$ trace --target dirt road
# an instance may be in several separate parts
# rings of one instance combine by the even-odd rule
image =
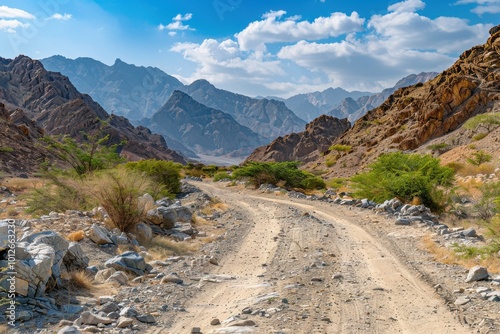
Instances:
[[[203,333],[470,333],[449,310],[431,286],[419,279],[417,273],[403,263],[395,248],[374,237],[363,225],[369,220],[382,218],[342,207],[320,202],[311,202],[270,194],[265,195],[254,191],[224,187],[221,183],[196,183],[197,187],[226,203],[243,217],[239,227],[245,234],[239,243],[226,253],[221,253],[219,264],[210,274],[221,275],[218,283],[205,283],[186,305],[187,312],[179,313],[172,327],[167,329],[157,329],[156,333],[182,334],[191,332],[192,327],[200,327]],[[210,325],[212,319],[220,319],[221,325]],[[241,314],[244,308],[255,314]],[[252,323],[247,321],[253,321],[257,326],[244,326]]]

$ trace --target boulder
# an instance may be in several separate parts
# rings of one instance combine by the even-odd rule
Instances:
[[[177,219],[177,216],[174,210],[170,210],[170,209],[166,207],[161,206],[154,209],[148,211],[146,216],[147,220],[154,224],[168,229],[174,227]]]
[[[64,258],[63,257],[63,262],[67,270],[70,271],[79,270],[87,268],[89,263],[89,259],[84,253],[80,245],[76,242],[71,242],[68,247],[67,252]]]
[[[88,311],[84,311],[80,316],[81,322],[82,324],[93,325],[106,324],[104,325],[109,324],[113,322],[113,320],[107,317],[104,317],[94,313]]]
[[[59,334],[81,334],[81,332],[74,326],[66,326],[62,328],[56,333]]]
[[[153,197],[149,194],[147,193],[138,198],[138,205],[139,209],[146,211],[155,206],[155,202]]]
[[[120,316],[122,317],[118,318],[117,324],[117,328],[125,328],[131,326],[133,324],[133,320],[132,318],[124,317]]]
[[[134,227],[131,232],[137,239],[139,241],[142,243],[147,243],[152,240],[153,236],[153,231],[151,227],[147,224],[141,222]]]
[[[117,271],[113,268],[111,267],[106,269],[100,270],[96,273],[94,280],[99,283],[104,283],[110,276],[116,272]]]
[[[136,252],[132,251],[129,251],[108,260],[105,264],[106,267],[115,269],[118,271],[122,271],[131,272],[139,276],[141,276],[151,271],[152,267],[149,265],[147,265],[143,257]]]
[[[122,285],[127,285],[128,283],[128,277],[125,272],[121,271],[118,271],[114,273],[105,281],[108,283],[117,283],[121,286]]]
[[[477,266],[475,266],[470,269],[466,279],[465,282],[470,282],[483,280],[489,277],[489,273],[485,267]]]
[[[9,248],[8,243],[9,245],[8,238],[9,225],[7,221],[0,221],[0,252],[5,250]]]
[[[108,244],[112,244],[113,243],[106,228],[100,226],[96,224],[93,224],[90,229],[87,233],[87,237],[97,244],[100,245]]]

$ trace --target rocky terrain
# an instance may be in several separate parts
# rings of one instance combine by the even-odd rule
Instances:
[[[348,118],[352,123],[364,115],[370,110],[380,106],[390,95],[394,93],[397,89],[414,85],[426,82],[436,77],[439,74],[435,72],[423,72],[419,74],[413,74],[399,80],[394,87],[388,88],[379,93],[362,96],[358,98],[351,96],[347,97],[335,106],[324,113],[339,118]]]
[[[242,95],[219,89],[214,86],[205,80],[198,80],[187,86],[181,89],[195,100],[211,108],[220,110],[233,116],[236,121],[267,139],[272,140],[277,137],[302,130],[305,125],[304,121],[298,117],[281,101],[265,99],[255,99]]]
[[[245,161],[295,161],[308,162],[317,159],[321,153],[327,151],[333,140],[341,135],[350,128],[351,124],[346,118],[340,120],[330,116],[323,115],[306,125],[305,131],[298,133],[294,133],[275,139],[271,144],[257,148]]]
[[[483,267],[464,268],[438,263],[422,248],[421,239],[427,235],[443,245],[453,243],[482,244],[479,231],[444,225],[422,205],[404,205],[395,199],[378,204],[356,199],[330,191],[317,197],[264,185],[258,191],[222,183],[190,181],[177,203],[165,200],[154,203],[148,196],[141,197],[141,202],[149,207],[148,220],[130,234],[109,230],[103,222],[107,214],[98,208],[91,212],[68,211],[26,220],[14,220],[20,235],[18,270],[20,285],[16,314],[18,326],[14,333],[199,333],[307,333],[412,332],[494,333],[500,329],[500,279]],[[178,242],[179,247],[201,243],[201,249],[179,256],[160,255],[145,242],[158,233]],[[93,290],[66,288],[67,273],[83,267],[95,281]],[[13,206],[17,196],[2,188],[3,203]],[[0,224],[0,230],[8,223],[5,219]]]
[[[143,158],[157,158],[184,162],[184,158],[168,148],[162,136],[152,134],[149,129],[142,127],[134,127],[126,118],[114,115],[109,115],[98,103],[94,102],[90,96],[82,94],[72,85],[68,78],[58,73],[46,71],[40,62],[25,56],[20,56],[12,60],[0,58],[0,101],[6,104],[10,110],[19,109],[30,119],[36,122],[38,126],[44,130],[45,134],[65,134],[77,138],[82,138],[82,132],[90,133],[99,131],[110,136],[109,145],[127,141],[121,152],[132,159]]]
[[[67,76],[80,92],[88,94],[108,112],[123,116],[134,122],[146,117],[150,117],[166,103],[173,91],[183,86],[180,81],[157,68],[151,67],[141,67],[128,64],[118,59],[110,66],[104,64],[91,58],[85,58],[69,59],[62,56],[54,56],[40,60],[48,71],[59,72]]]
[[[188,95],[180,91],[175,91],[166,104],[149,119],[144,119],[142,123],[168,139],[173,139],[170,146],[176,148],[175,141],[181,142],[185,146],[200,154],[246,156],[263,142],[263,138],[248,128],[239,124],[232,116],[219,110],[207,107],[196,101]],[[180,151],[188,155],[191,153],[178,146]]]

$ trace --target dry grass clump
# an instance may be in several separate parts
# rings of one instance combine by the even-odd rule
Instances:
[[[468,164],[460,164],[456,171],[459,176],[472,176],[480,174],[484,174],[488,175],[494,173],[496,166],[490,163],[484,163],[477,166],[478,165]]]
[[[225,212],[229,209],[228,205],[222,202],[221,202],[217,199],[212,199],[212,203],[209,205],[205,207],[200,210],[201,213],[207,215],[212,215],[216,212],[221,213]]]
[[[147,246],[149,255],[148,261],[155,260],[164,260],[171,256],[176,256],[189,254],[193,253],[197,251],[200,246],[196,244],[191,242],[186,241],[182,242],[177,242],[168,238],[168,237],[157,236],[151,240]]]
[[[6,178],[2,180],[1,184],[7,187],[10,191],[20,193],[18,192],[23,192],[30,189],[37,188],[41,187],[43,185],[43,181],[41,179],[33,178]]]
[[[78,230],[80,231],[76,231],[69,234],[66,238],[68,241],[77,242],[84,239],[85,235],[84,231],[82,230]]]
[[[430,235],[425,235],[422,239],[421,247],[426,251],[438,262],[451,265],[458,265],[466,268],[470,268],[478,265],[486,267],[490,273],[500,273],[500,259],[494,256],[480,256],[470,257],[462,255],[453,250],[446,247],[435,242]]]
[[[74,290],[86,290],[91,291],[95,290],[95,283],[93,277],[89,274],[84,271],[74,271],[69,273],[68,274],[67,280],[68,284],[68,288]]]
[[[116,254],[119,255],[129,251],[139,252],[141,251],[139,247],[140,246],[138,246],[131,244],[119,244],[116,250]]]

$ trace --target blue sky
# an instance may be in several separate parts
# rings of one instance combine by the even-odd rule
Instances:
[[[187,83],[203,77],[221,88],[252,96],[263,95],[287,96],[334,87],[341,87],[348,90],[379,91],[390,86],[406,75],[423,71],[442,71],[451,65],[463,51],[475,45],[485,43],[491,26],[500,24],[500,0],[405,0],[401,1],[303,0],[299,1],[195,0],[130,1],[126,0],[12,0],[0,2],[0,57],[9,58],[22,54],[38,59],[58,54],[71,58],[91,57],[111,65],[117,57],[126,62],[146,66],[155,66]]]

